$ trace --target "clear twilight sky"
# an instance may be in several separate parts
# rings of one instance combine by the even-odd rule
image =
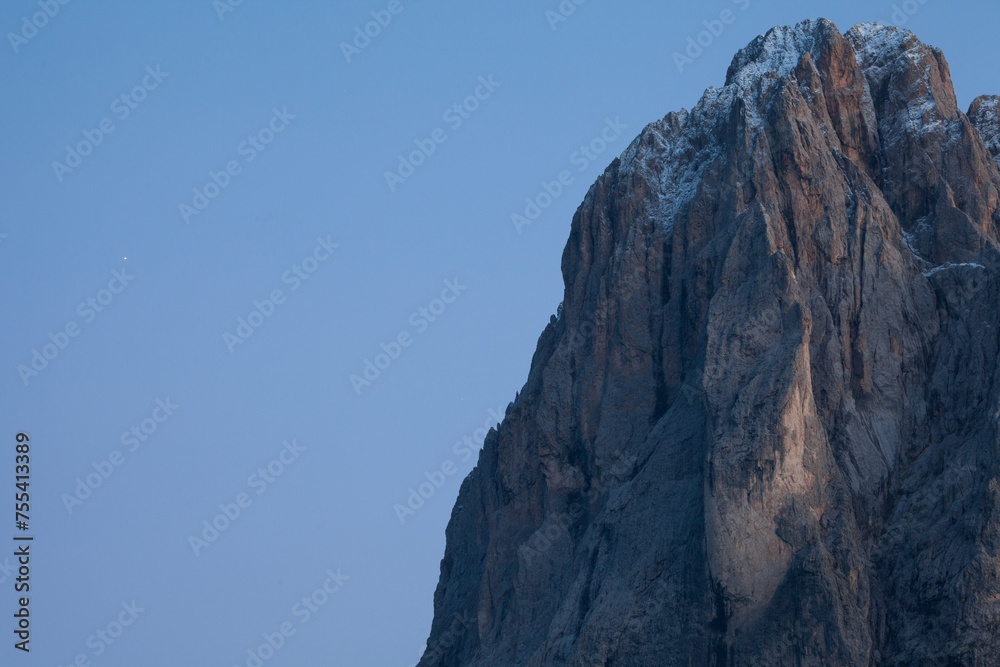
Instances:
[[[446,524],[463,477],[474,467],[482,439],[525,381],[537,338],[562,299],[560,260],[573,213],[591,183],[648,123],[696,103],[706,86],[721,85],[734,52],[771,27],[823,16],[845,31],[862,20],[901,24],[945,52],[963,109],[980,93],[1000,93],[997,3],[717,0],[708,3],[588,0],[535,2],[432,3],[425,0],[107,2],[8,0],[0,5],[0,117],[0,313],[0,617],[0,665],[135,667],[413,665],[429,632]],[[15,534],[35,536],[30,545],[30,654],[16,649]],[[29,436],[29,530],[15,528],[15,437]]]

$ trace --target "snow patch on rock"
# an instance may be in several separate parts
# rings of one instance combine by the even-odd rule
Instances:
[[[976,268],[986,270],[984,265],[976,263],[946,263],[923,273],[924,276],[929,277],[937,273],[942,271],[960,267],[965,267]]]
[[[1000,96],[992,95],[984,95],[975,100],[969,110],[969,119],[979,132],[987,149],[1000,167]]]

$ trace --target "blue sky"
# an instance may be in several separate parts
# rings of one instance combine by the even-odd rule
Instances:
[[[2,5],[0,175],[0,305],[7,321],[0,334],[1,498],[14,505],[15,433],[30,435],[31,654],[22,656],[5,629],[0,663],[34,665],[99,665],[243,665],[271,637],[270,665],[412,665],[428,634],[448,515],[485,434],[525,380],[537,338],[562,298],[560,260],[573,212],[594,179],[647,123],[695,102],[708,85],[721,85],[733,52],[770,27],[824,15],[844,30],[865,19],[901,23],[946,52],[963,109],[979,94],[1000,92],[996,5],[955,2],[611,2],[558,3],[307,2],[100,3],[10,0]],[[15,612],[14,577],[0,555],[0,614]],[[677,58],[703,30],[701,52],[679,67]],[[11,515],[0,531],[6,545],[16,531]]]

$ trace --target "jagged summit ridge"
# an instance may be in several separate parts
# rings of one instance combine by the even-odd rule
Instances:
[[[957,107],[945,57],[906,30],[865,23],[843,34],[823,19],[771,30],[737,53],[721,88],[709,88],[691,111],[674,112],[647,126],[591,187],[575,216],[563,256],[564,306],[540,337],[526,384],[486,442],[476,469],[464,482],[448,528],[429,649],[420,665],[573,665],[998,664],[1000,653],[1000,315],[1000,172],[996,164],[997,98],[981,97],[965,115]],[[457,617],[476,619],[457,635],[449,630]]]
[[[974,100],[968,113],[970,120],[978,129],[987,149],[1000,166],[1000,96],[994,95],[983,95]]]
[[[726,86],[735,84],[743,88],[750,88],[757,80],[765,79],[772,75],[779,77],[789,75],[798,65],[804,55],[808,53],[815,59],[819,54],[831,31],[836,32],[836,27],[830,22],[824,19],[804,21],[794,26],[778,26],[759,36],[735,55],[727,73]]]

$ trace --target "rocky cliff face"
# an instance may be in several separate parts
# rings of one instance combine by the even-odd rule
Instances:
[[[1000,127],[997,97],[978,98],[967,115],[958,109],[944,55],[903,30],[864,23],[843,35],[826,20],[772,29],[735,55],[723,88],[710,88],[695,107],[649,124],[591,188],[575,216],[563,259],[565,302],[540,337],[527,382],[464,482],[448,529],[431,637],[421,666],[676,665],[1000,665],[1000,283]]]
[[[971,106],[968,115],[970,120],[980,133],[988,151],[993,155],[994,159],[1000,166],[1000,96],[992,95],[984,95],[976,99]]]

